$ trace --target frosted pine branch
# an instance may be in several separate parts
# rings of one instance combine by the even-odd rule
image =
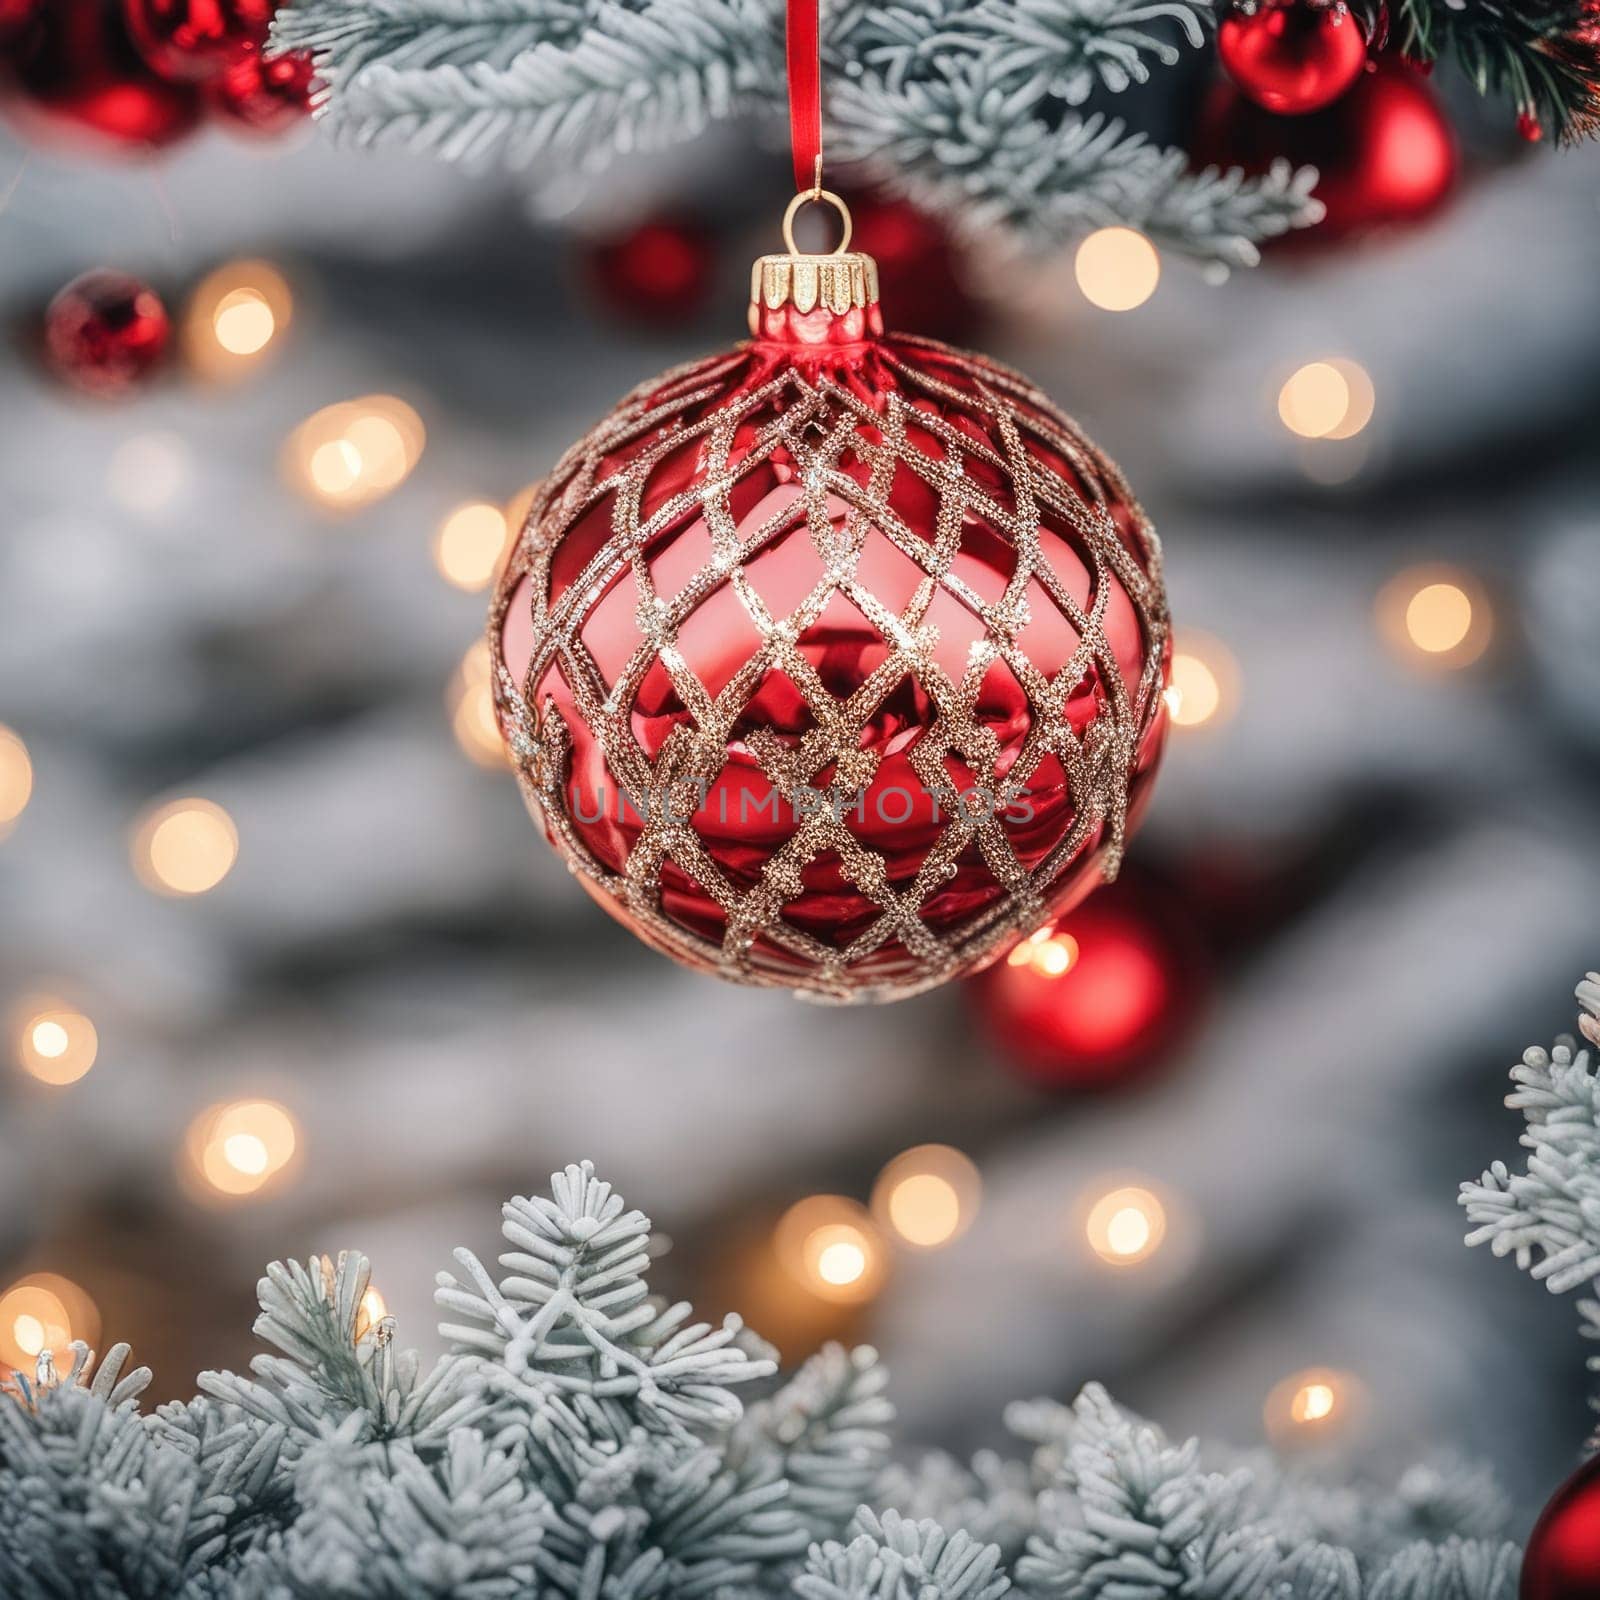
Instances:
[[[901,0],[891,4],[842,3],[825,8],[830,157],[870,165],[876,178],[966,228],[1008,227],[1031,246],[1053,246],[1113,222],[1143,228],[1168,249],[1225,268],[1255,262],[1258,241],[1319,219],[1313,171],[1191,176],[1183,152],[1158,148],[1114,118],[1075,111],[1093,91],[1120,92],[1204,41],[1210,0],[1005,0],[970,7],[945,0]],[[391,0],[370,7],[352,0],[301,0],[281,11],[275,33],[282,46],[312,50],[326,85],[322,108],[332,127],[361,144],[394,141],[453,160],[595,167],[619,153],[678,142],[727,117],[759,112],[776,128],[783,107],[784,64],[779,0]]]
[[[773,1372],[734,1319],[714,1328],[649,1296],[650,1226],[584,1164],[554,1175],[551,1195],[509,1202],[498,1274],[464,1250],[437,1288],[450,1349],[425,1376],[414,1354],[395,1351],[391,1320],[368,1327],[361,1313],[368,1263],[355,1253],[269,1268],[256,1333],[271,1346],[245,1375],[206,1373],[199,1397],[143,1417],[136,1400],[148,1376],[117,1346],[97,1373],[81,1345],[63,1372],[48,1359],[0,1398],[0,1594],[15,1600],[397,1600],[603,1597],[607,1600],[749,1600],[786,1593],[801,1600],[1111,1600],[1257,1600],[1512,1600],[1518,1555],[1495,1536],[1504,1505],[1483,1472],[1420,1467],[1384,1493],[1293,1475],[1268,1459],[1173,1442],[1091,1385],[1071,1407],[1041,1400],[1007,1413],[1022,1454],[891,1464],[886,1376],[873,1350],[827,1347],[770,1396],[745,1409],[739,1392]]]
[[[1579,1050],[1572,1039],[1561,1039],[1548,1051],[1531,1047],[1510,1073],[1516,1087],[1506,1100],[1508,1107],[1522,1112],[1527,1125],[1519,1141],[1528,1153],[1524,1171],[1514,1173],[1498,1160],[1477,1181],[1461,1185],[1461,1202],[1475,1226],[1467,1240],[1469,1245],[1488,1244],[1496,1255],[1512,1255],[1521,1268],[1559,1294],[1600,1278],[1600,1087],[1587,1050]],[[1585,1013],[1579,1024],[1586,1037],[1594,1038],[1600,1016],[1600,975],[1591,973],[1576,993]]]

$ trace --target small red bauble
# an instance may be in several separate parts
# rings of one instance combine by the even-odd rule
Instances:
[[[631,322],[664,327],[676,326],[703,311],[713,282],[714,250],[709,231],[694,222],[673,217],[648,221],[622,236],[600,242],[589,249],[584,262],[585,276],[609,313]]]
[[[44,347],[50,365],[61,377],[83,391],[112,397],[130,390],[156,366],[166,351],[170,334],[169,316],[159,296],[147,285],[125,273],[100,268],[82,275],[56,294],[45,315]]]
[[[883,330],[871,257],[788,254],[756,263],[749,342],[646,383],[571,449],[543,484],[499,582],[488,622],[497,708],[526,800],[583,885],[647,943],[702,971],[832,999],[895,999],[976,969],[1112,875],[1149,793],[1164,737],[1168,626],[1158,542],[1119,472],[1028,380],[979,356]]]
[[[1520,1600],[1593,1600],[1600,1592],[1600,1455],[1587,1460],[1554,1495],[1537,1522],[1526,1547],[1521,1574]]]
[[[19,40],[0,93],[0,108],[25,134],[51,143],[125,152],[169,145],[189,133],[200,120],[202,104],[194,88],[170,83],[153,73],[139,56],[125,30],[120,9],[112,0],[49,0]]]
[[[1149,891],[1120,882],[1069,915],[1024,940],[974,982],[970,989],[982,1026],[1021,1075],[1045,1087],[1080,1091],[1108,1088],[1162,1065],[1164,1055],[1200,1007],[1199,963],[1191,938],[1172,907],[1163,908]]]
[[[123,0],[128,31],[147,63],[162,76],[176,81],[197,82],[212,78],[244,52],[264,46],[278,0]]]
[[[278,134],[301,122],[310,112],[315,76],[314,62],[309,52],[291,52],[270,57],[258,49],[244,52],[205,87],[209,103],[226,121],[259,134]]]
[[[1326,207],[1325,219],[1316,227],[1275,243],[1328,243],[1387,224],[1420,222],[1435,212],[1454,189],[1459,157],[1453,131],[1427,79],[1399,59],[1389,57],[1363,76],[1349,93],[1325,111],[1288,120],[1260,111],[1229,85],[1217,84],[1190,147],[1196,166],[1240,167],[1248,173],[1265,172],[1277,158],[1316,166],[1320,175],[1314,194]]]
[[[1367,43],[1361,27],[1342,0],[1248,0],[1225,15],[1218,28],[1218,50],[1221,63],[1240,91],[1257,104],[1278,115],[1299,115],[1321,109],[1339,98],[1353,85],[1366,63]]]

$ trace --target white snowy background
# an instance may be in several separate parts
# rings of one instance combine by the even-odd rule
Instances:
[[[71,998],[100,1030],[94,1071],[65,1090],[0,1071],[0,1286],[36,1268],[72,1277],[155,1370],[158,1394],[189,1393],[197,1368],[247,1360],[254,1278],[269,1257],[360,1245],[408,1342],[432,1347],[431,1278],[455,1242],[492,1250],[500,1199],[587,1155],[673,1239],[662,1279],[718,1312],[758,1299],[759,1243],[783,1207],[813,1191],[866,1196],[883,1161],[925,1139],[958,1143],[980,1166],[985,1196],[973,1229],[947,1251],[897,1259],[884,1293],[844,1330],[884,1348],[909,1437],[967,1447],[994,1439],[1005,1400],[1099,1380],[1173,1428],[1258,1443],[1265,1395],[1288,1372],[1323,1364],[1355,1374],[1370,1400],[1343,1446],[1377,1468],[1419,1453],[1485,1456],[1529,1505],[1567,1468],[1587,1428],[1575,1319],[1504,1265],[1463,1250],[1454,1184],[1514,1147],[1502,1076],[1523,1046],[1572,1027],[1571,983],[1600,957],[1596,773],[1600,739],[1600,157],[1546,154],[1478,174],[1442,220],[1403,236],[1241,274],[1218,290],[1176,264],[1138,312],[1098,313],[1073,288],[1070,263],[970,263],[990,301],[989,348],[1031,371],[1124,465],[1164,534],[1175,617],[1224,641],[1239,665],[1228,719],[1175,737],[1135,862],[1173,875],[1224,857],[1260,862],[1263,886],[1310,861],[1309,887],[1254,940],[1224,941],[1209,1005],[1162,1074],[1125,1093],[1075,1100],[1026,1087],[981,1039],[959,990],[881,1010],[829,1011],[679,973],[601,916],[544,849],[506,775],[471,765],[453,739],[445,693],[484,605],[439,579],[429,539],[455,504],[512,496],[636,380],[740,332],[743,278],[784,175],[731,139],[590,196],[580,228],[659,190],[714,208],[728,259],[705,317],[668,338],[620,326],[584,294],[571,224],[534,223],[514,187],[402,157],[333,152],[312,138],[266,152],[208,137],[152,169],[81,165],[0,141],[0,314],[20,335],[69,276],[101,263],[145,273],[174,299],[218,261],[263,254],[290,277],[298,316],[276,358],[226,391],[172,378],[126,405],[85,404],[39,373],[15,340],[0,369],[0,718],[26,739],[37,771],[33,803],[0,847],[0,1009],[38,990]],[[390,499],[347,517],[310,507],[279,476],[281,441],[318,406],[378,390],[406,397],[429,428],[421,465]],[[272,1095],[293,1109],[302,1139],[292,1180],[238,1204],[201,1205],[176,1175],[185,1125],[201,1107],[234,1095]],[[1494,645],[1470,670],[1428,673],[1384,645],[1373,602],[1392,574],[1420,560],[1459,564],[1493,597]],[[128,828],[152,798],[204,794],[238,823],[238,866],[214,893],[186,901],[152,896],[129,865]],[[1378,401],[1345,483],[1321,484],[1275,413],[1283,376],[1326,354],[1362,362]],[[1122,1172],[1145,1174],[1173,1199],[1174,1238],[1144,1269],[1111,1272],[1073,1234],[1082,1196]]]

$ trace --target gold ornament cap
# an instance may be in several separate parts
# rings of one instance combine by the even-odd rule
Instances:
[[[777,312],[790,305],[803,316],[820,307],[837,315],[877,306],[879,298],[878,264],[869,254],[849,251],[853,222],[847,205],[839,195],[819,187],[797,193],[790,202],[781,225],[787,252],[759,257],[752,266],[750,318],[752,332],[757,332],[762,312]],[[843,225],[840,241],[832,252],[825,254],[804,253],[796,245],[793,229],[798,212],[808,203],[827,203],[837,211]]]

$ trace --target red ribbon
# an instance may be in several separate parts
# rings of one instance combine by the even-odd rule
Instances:
[[[819,0],[787,0],[786,52],[794,174],[797,191],[809,191],[818,185],[822,149],[820,37]]]

